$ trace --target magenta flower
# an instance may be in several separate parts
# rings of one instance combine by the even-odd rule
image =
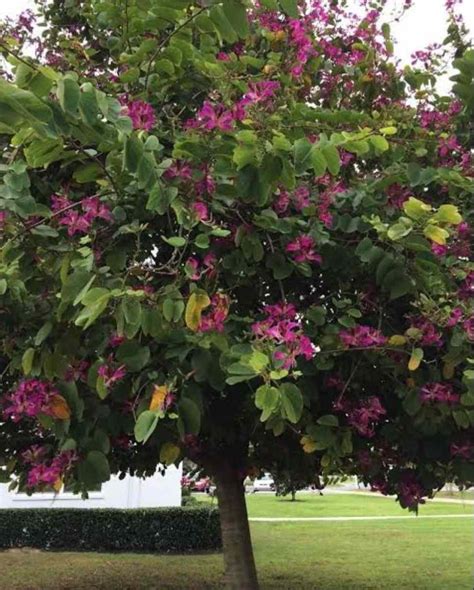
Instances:
[[[230,301],[229,296],[218,293],[211,298],[211,310],[206,315],[202,317],[199,327],[199,332],[211,332],[209,331],[223,332],[225,328],[224,323],[229,313]]]
[[[402,507],[414,509],[419,505],[425,503],[424,497],[426,493],[422,485],[418,482],[414,473],[408,471],[403,474],[401,481],[398,483],[397,492],[398,498]]]
[[[382,417],[386,414],[386,410],[382,405],[378,397],[372,396],[363,401],[360,406],[357,407],[349,411],[348,420],[349,424],[361,435],[368,438],[372,437],[375,433],[374,425],[379,422]]]
[[[355,327],[347,330],[342,330],[339,334],[339,336],[344,345],[348,347],[357,347],[366,348],[379,347],[385,345],[388,339],[378,330],[369,326],[361,325]]]
[[[312,237],[308,235],[302,235],[297,238],[286,246],[286,251],[292,254],[293,258],[297,263],[310,262],[322,263],[322,257],[314,251],[315,243]]]
[[[19,422],[23,418],[33,418],[38,416],[39,414],[54,415],[51,409],[51,404],[53,399],[60,394],[55,387],[49,382],[33,378],[24,380],[19,383],[16,389],[5,397],[4,402],[3,414],[5,418],[11,419],[15,422]]]
[[[183,181],[192,180],[192,170],[191,166],[187,163],[183,161],[177,160],[164,172],[163,177],[169,180],[177,178]]]
[[[442,335],[433,323],[427,319],[422,317],[418,317],[411,320],[411,327],[417,329],[421,331],[421,337],[420,344],[424,346],[430,346],[441,347],[443,343]]]
[[[297,357],[302,356],[308,361],[315,356],[315,347],[308,337],[303,333],[301,320],[297,316],[296,308],[292,304],[282,303],[274,305],[266,305],[263,310],[267,317],[261,321],[254,323],[251,328],[254,335],[264,340],[273,341],[276,345],[280,347],[274,354],[274,359],[281,363],[282,367],[288,369],[295,366],[297,362]]]
[[[118,333],[112,333],[108,341],[108,346],[112,348],[116,348],[118,347],[125,342],[126,339],[125,336],[117,334]]]
[[[420,391],[420,398],[423,403],[443,403],[454,404],[458,403],[460,398],[459,394],[455,393],[453,387],[449,384],[445,383],[433,382],[424,385]]]
[[[452,457],[458,457],[467,461],[471,461],[474,457],[474,445],[471,441],[467,440],[462,442],[456,443],[452,443],[450,447],[450,453]]]
[[[105,387],[109,388],[110,387],[125,377],[127,373],[125,365],[121,365],[117,367],[113,367],[113,357],[109,356],[107,364],[101,365],[98,370],[98,376],[104,380]]]
[[[187,122],[186,126],[189,128],[200,128],[209,131],[217,129],[226,132],[233,131],[235,119],[232,111],[227,110],[223,105],[214,105],[207,101],[206,101],[196,115],[196,118]]]
[[[208,208],[206,204],[200,201],[197,201],[192,204],[192,210],[194,214],[195,217],[200,221],[208,221],[209,219],[209,212]]]
[[[6,222],[7,216],[8,215],[6,211],[0,211],[0,230],[1,232],[4,228]]]
[[[102,202],[100,200],[98,196],[92,196],[82,200],[82,209],[85,213],[84,217],[91,222],[98,218],[102,219],[106,221],[111,222],[113,218],[110,210],[108,206]]]
[[[40,486],[52,486],[62,479],[65,473],[71,469],[74,464],[78,459],[78,457],[75,451],[64,451],[50,461],[35,464],[29,471],[27,481],[27,486],[30,488],[34,488]]]
[[[198,259],[194,257],[191,257],[187,259],[186,264],[186,271],[190,278],[195,281],[200,279],[201,275],[199,271],[199,268],[200,264]]]
[[[87,378],[88,371],[90,367],[90,363],[86,360],[82,360],[71,363],[71,364],[66,371],[65,376],[65,380],[68,382],[75,382],[80,380],[86,382]]]
[[[156,119],[153,107],[148,103],[138,100],[134,101],[130,101],[127,105],[128,111],[128,115],[132,121],[133,128],[149,131],[155,126]]]
[[[87,234],[90,229],[91,225],[91,221],[85,216],[80,214],[77,210],[68,210],[59,220],[59,225],[65,225],[68,229],[68,235],[72,237],[77,233]]]
[[[447,322],[447,327],[453,327],[457,325],[463,317],[463,310],[458,307],[453,309]]]
[[[467,338],[470,342],[474,342],[474,316],[469,317],[471,318],[466,319],[463,323],[463,327],[466,333]]]

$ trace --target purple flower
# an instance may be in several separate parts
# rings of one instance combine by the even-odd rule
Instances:
[[[463,316],[463,311],[461,308],[457,307],[458,308],[453,309],[447,322],[447,327],[453,327],[457,325],[462,318]]]
[[[187,122],[186,126],[189,128],[200,128],[209,131],[217,129],[225,132],[232,131],[234,127],[235,118],[232,112],[228,110],[222,105],[214,105],[207,101],[206,101],[196,115],[196,118]]]
[[[194,214],[195,217],[200,221],[208,221],[209,219],[209,212],[208,208],[206,204],[200,201],[197,201],[192,204],[192,210]]]
[[[371,437],[375,434],[374,425],[379,422],[382,416],[386,415],[386,410],[382,405],[378,397],[372,396],[363,401],[360,406],[357,407],[349,411],[348,420],[349,424],[360,434],[365,437]]]
[[[315,243],[312,237],[308,235],[302,235],[297,238],[286,246],[286,251],[292,254],[295,261],[299,263],[306,262],[311,262],[322,263],[322,257],[314,251]]]
[[[130,101],[127,105],[128,111],[128,115],[132,121],[133,129],[140,129],[150,131],[153,127],[155,125],[156,119],[153,107],[148,103],[138,100],[134,101]]]
[[[428,383],[423,386],[420,391],[420,398],[423,403],[443,403],[454,404],[458,403],[460,398],[459,394],[455,393],[452,386],[446,383],[432,382],[434,383]]]
[[[361,325],[355,327],[347,330],[342,330],[339,334],[339,336],[344,345],[348,347],[356,347],[367,348],[383,346],[387,342],[387,338],[378,330],[369,326]]]
[[[113,365],[113,360],[112,356],[109,356],[107,363],[102,365],[98,368],[98,376],[102,378],[104,382],[105,387],[108,388],[120,381],[125,377],[127,373],[125,365],[121,365],[117,367]]]
[[[25,379],[19,383],[16,389],[4,398],[4,406],[3,413],[5,417],[11,419],[15,422],[19,422],[23,417],[32,418],[36,417],[40,414],[44,414],[53,416],[51,405],[54,399],[60,394],[51,383],[37,379]]]
[[[470,342],[474,342],[474,316],[469,317],[471,318],[466,319],[463,323],[463,327],[466,333],[467,338]]]

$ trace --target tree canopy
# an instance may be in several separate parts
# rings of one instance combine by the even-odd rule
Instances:
[[[8,64],[0,81],[1,337],[3,396],[0,453],[6,479],[15,474],[14,486],[29,492],[67,484],[82,493],[116,473],[148,474],[188,456],[219,480],[227,469],[242,481],[248,472],[269,467],[282,448],[315,455],[308,464],[319,475],[352,474],[411,509],[449,480],[466,487],[474,484],[474,265],[472,261],[474,54],[453,2],[448,1],[449,31],[442,48],[418,53],[412,65],[402,68],[394,57],[390,26],[384,22],[383,2],[362,2],[362,14],[352,14],[344,2],[280,0],[43,0],[37,4],[42,37],[35,39],[31,13],[1,27],[0,51]],[[456,57],[453,95],[439,95],[436,85],[451,47]]]

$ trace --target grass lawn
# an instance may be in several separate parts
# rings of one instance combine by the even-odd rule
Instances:
[[[253,523],[252,528],[257,562],[263,590],[471,590],[474,552],[472,545],[473,519],[424,519],[414,517],[408,520],[282,523]],[[169,590],[217,590],[222,588],[222,556],[217,554],[182,556],[167,556],[115,554],[46,553],[16,550],[0,554],[0,588],[7,590]],[[293,503],[268,495],[249,496],[250,516],[367,516],[404,514],[390,500],[352,495],[301,495],[299,501]],[[474,506],[432,504],[423,508],[422,514],[473,514]]]
[[[270,493],[247,494],[247,504],[249,517],[316,517],[339,516],[412,516],[416,520],[416,516],[401,508],[399,504],[393,499],[374,494],[373,496],[359,495],[357,491],[352,494],[342,494],[328,493],[322,496],[318,494],[300,492],[293,503],[289,497],[282,498]],[[474,514],[474,506],[467,504],[458,504],[438,503],[434,501],[421,506],[419,512],[420,516],[442,514]],[[209,503],[218,502],[205,494],[196,494],[195,496],[199,501]]]

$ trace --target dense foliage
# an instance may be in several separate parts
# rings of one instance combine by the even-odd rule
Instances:
[[[450,29],[446,44],[456,51],[454,96],[439,96],[435,84],[442,63],[435,50],[418,54],[413,65],[401,69],[394,58],[389,25],[382,25],[382,2],[362,2],[362,16],[351,15],[344,2],[280,0],[205,0],[56,0],[39,2],[43,36],[35,42],[31,15],[3,25],[0,49],[8,65],[0,82],[1,182],[0,332],[4,387],[0,450],[6,476],[15,475],[15,486],[27,491],[72,485],[79,493],[107,479],[111,472],[152,473],[160,462],[172,465],[186,455],[212,473],[224,462],[244,478],[247,472],[267,467],[281,447],[315,455],[310,467],[320,474],[352,473],[411,508],[449,480],[465,486],[474,484],[474,340],[472,243],[474,56],[450,1]],[[34,59],[22,50],[27,40],[37,51]]]
[[[36,548],[45,550],[94,551],[158,552],[163,553],[211,550],[220,548],[221,544],[218,510],[205,508],[168,508],[135,510],[103,509],[32,509],[0,510],[0,548],[5,549],[23,547]]]

